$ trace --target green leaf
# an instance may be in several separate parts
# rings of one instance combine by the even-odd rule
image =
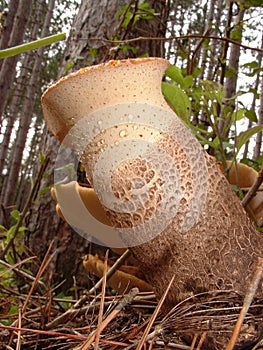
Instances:
[[[120,18],[127,10],[130,6],[129,4],[126,4],[123,6],[122,7],[117,13],[117,19],[121,19]]]
[[[172,79],[172,80],[180,85],[182,85],[184,81],[184,78],[181,70],[177,67],[173,65],[172,65],[166,70],[165,75],[168,77]]]
[[[41,153],[39,153],[38,156],[40,160],[42,166],[42,163],[43,165],[46,159],[46,155]]]
[[[7,231],[7,229],[2,225],[0,225],[0,230]]]
[[[174,110],[178,116],[185,120],[186,121],[189,117],[191,108],[191,104],[189,99],[187,95],[177,86],[173,84],[165,82],[163,82],[162,85],[162,91],[165,98]]]
[[[257,123],[258,121],[256,113],[254,110],[246,110],[245,112],[245,116],[251,121]]]
[[[39,191],[38,196],[39,197],[40,197],[51,190],[52,186],[52,185],[45,187]]]
[[[211,146],[215,149],[217,149],[219,145],[219,138],[217,137],[215,138],[214,139],[210,144],[210,146]]]
[[[245,109],[240,109],[234,113],[235,119],[237,121],[241,121],[239,120],[243,119],[244,116],[246,111]]]
[[[226,67],[225,76],[226,78],[230,78],[236,76],[237,74],[237,70],[233,67],[228,66]]]
[[[97,58],[98,56],[98,49],[93,47],[89,47],[90,56],[93,58]]]
[[[241,41],[242,37],[242,32],[239,30],[235,29],[231,31],[230,38],[231,40],[240,41]]]
[[[243,132],[239,135],[238,136],[236,141],[237,153],[238,153],[242,146],[254,135],[262,131],[263,130],[263,126],[255,126],[249,129],[244,132]]]
[[[24,226],[20,226],[22,227],[19,227],[19,233],[23,233],[28,230],[28,228]]]
[[[11,228],[7,231],[6,238],[6,242],[9,242],[12,237],[14,232],[15,232],[16,225],[15,225],[11,226]]]
[[[183,79],[183,83],[181,84],[181,88],[185,90],[193,86],[193,76],[189,75],[187,76]]]
[[[125,29],[127,29],[128,26],[133,16],[133,15],[129,10],[126,14],[124,19],[122,23],[122,27]]]
[[[244,9],[251,7],[263,7],[263,3],[262,0],[239,0],[238,2],[240,5],[241,10]]]
[[[250,61],[252,62],[248,62],[242,65],[244,66],[241,66],[245,68],[247,67],[251,69],[255,69],[259,67],[258,62],[256,61]]]
[[[199,67],[195,67],[192,73],[193,77],[196,78],[203,72],[203,69]]]
[[[11,216],[15,223],[16,222],[18,221],[20,216],[20,212],[16,209],[14,209],[13,211],[12,209],[10,216],[11,214]]]

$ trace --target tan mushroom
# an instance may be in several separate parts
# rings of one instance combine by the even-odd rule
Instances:
[[[164,310],[169,310],[178,302],[194,294],[216,290],[234,290],[244,295],[247,291],[258,258],[263,252],[263,237],[255,228],[214,160],[208,156],[191,133],[165,102],[161,92],[161,80],[165,70],[170,65],[166,60],[155,58],[146,58],[111,62],[82,70],[62,79],[44,93],[42,100],[44,115],[50,129],[59,140],[76,149],[98,198],[105,210],[110,221],[120,236],[120,240],[127,244],[157,295],[160,299],[175,274],[175,280],[164,303]],[[228,337],[218,337],[208,331],[209,349],[221,349],[225,347]],[[105,229],[107,242],[111,240],[107,233],[115,235],[113,231]]]

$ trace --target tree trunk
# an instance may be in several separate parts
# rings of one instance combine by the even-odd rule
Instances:
[[[229,117],[228,117],[231,112],[229,109],[233,112],[235,108],[235,102],[230,98],[233,98],[236,92],[239,65],[240,53],[240,46],[232,44],[231,47],[229,58],[228,68],[232,75],[226,79],[224,86],[225,92],[225,98],[229,100],[226,104],[227,108],[221,111],[227,110],[227,116],[222,116],[222,118],[219,122],[218,128],[220,133],[222,137],[227,137],[228,135],[230,125],[229,124]],[[236,18],[234,28],[236,32],[240,34],[240,39],[236,40],[239,43],[241,43],[242,33],[242,23],[244,16],[245,10],[239,10],[238,14]]]
[[[19,5],[19,1],[21,0],[10,0],[8,8],[8,14],[7,14],[4,22],[3,29],[0,36],[0,49],[6,49],[8,46],[8,42],[10,46],[12,46],[12,44],[11,42],[9,43],[10,36],[14,22],[16,12]],[[3,61],[4,60],[0,60],[0,71]]]
[[[215,6],[216,0],[210,0],[210,5],[208,13],[206,25],[205,29],[205,33],[210,34],[211,34],[213,22],[215,15]],[[205,73],[207,74],[206,70],[206,66],[209,61],[208,58],[208,45],[203,45],[202,49],[202,53],[201,64],[202,72],[200,77],[200,81],[204,79],[204,75]],[[211,56],[212,55],[211,53],[211,49],[210,52]],[[215,47],[215,45],[211,46],[214,47]]]
[[[256,136],[256,144],[254,150],[253,159],[257,160],[259,157],[261,153],[262,141],[262,132],[259,132]],[[258,113],[258,125],[263,125],[263,76],[261,79],[261,84],[260,91],[261,89],[260,99],[260,103]]]
[[[0,93],[1,97],[0,102],[0,122],[7,102],[9,93],[10,93],[10,89],[14,80],[16,72],[16,66],[18,58],[16,55],[12,57],[6,58],[3,62],[0,72]],[[17,45],[22,43],[27,22],[30,15],[31,8],[32,4],[32,0],[20,0],[18,8],[12,28],[12,32],[10,36],[9,42],[11,46]]]
[[[26,92],[23,101],[23,106],[21,112],[21,117],[19,121],[19,127],[16,139],[12,149],[11,160],[9,171],[9,175],[4,186],[5,190],[4,194],[3,203],[4,208],[12,208],[15,204],[19,174],[23,156],[24,149],[26,144],[28,131],[32,120],[35,101],[39,87],[39,74],[44,50],[44,46],[38,49],[29,81],[27,85]],[[41,33],[41,37],[45,37],[48,34],[54,6],[56,0],[50,0],[48,10],[46,14]],[[35,23],[35,33],[39,28],[40,22]],[[42,7],[39,3],[39,13],[42,13]],[[8,212],[6,217],[9,217]]]
[[[262,132],[259,132],[256,136],[256,143],[254,149],[253,155],[253,159],[256,160],[260,157],[262,145]],[[262,76],[260,86],[261,84],[260,91],[261,89],[260,99],[260,103],[258,113],[258,125],[263,125],[263,78]],[[259,83],[260,74],[258,71],[255,84],[255,89],[257,92],[257,90]],[[258,53],[258,62],[260,68],[261,66],[263,55],[260,51],[260,53]],[[253,99],[253,104],[252,103],[251,109],[254,110],[253,106],[254,103],[254,108],[255,106],[255,95]],[[263,31],[262,34],[261,48],[263,48]]]
[[[26,54],[22,62],[21,73],[17,80],[12,96],[9,96],[9,103],[6,109],[4,120],[6,125],[2,128],[3,138],[2,142],[0,146],[0,173],[2,176],[0,182],[0,201],[1,205],[0,212],[0,222],[6,227],[8,227],[10,220],[9,215],[4,206],[4,200],[6,187],[9,180],[9,171],[11,164],[11,159],[12,147],[14,147],[14,140],[11,139],[12,133],[16,132],[15,126],[15,122],[18,121],[23,103],[24,92],[26,88],[28,80],[28,68],[31,55]]]
[[[206,74],[206,79],[212,81],[217,79],[217,74],[218,66],[216,60],[216,58],[219,53],[219,48],[218,41],[214,40],[212,40],[211,51]],[[213,28],[211,34],[217,35],[217,28],[219,28],[221,24],[223,8],[223,0],[217,0],[216,2],[215,17]],[[215,0],[210,0],[213,1]]]

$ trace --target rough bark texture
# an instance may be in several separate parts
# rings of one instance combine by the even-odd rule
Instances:
[[[44,47],[38,49],[34,59],[34,63],[30,77],[26,87],[25,95],[23,101],[23,106],[21,112],[21,117],[19,123],[19,127],[15,141],[15,145],[12,150],[11,159],[11,164],[10,164],[8,180],[4,186],[5,188],[5,194],[3,200],[3,204],[5,208],[11,208],[15,205],[16,189],[14,184],[18,183],[19,174],[28,132],[33,116],[33,112],[38,89],[39,89],[39,74],[41,66]],[[46,37],[49,32],[50,23],[52,16],[55,0],[50,0],[48,10],[46,13],[41,32],[41,37]],[[34,27],[36,33],[39,28],[39,23],[36,23]],[[40,5],[37,12],[42,12],[42,6]]]
[[[232,44],[229,56],[228,68],[233,75],[229,77],[225,80],[224,90],[225,88],[225,98],[229,100],[226,104],[228,108],[231,108],[233,112],[235,107],[235,103],[232,99],[236,93],[237,82],[239,65],[240,53],[240,46]],[[223,117],[219,122],[219,131],[222,137],[227,137],[228,133],[229,123],[229,117]],[[244,16],[245,10],[240,10],[237,15],[235,21],[234,29],[240,33],[240,39],[242,36],[242,23]],[[241,39],[236,41],[241,43]],[[230,113],[228,110],[228,116]]]
[[[112,38],[115,29],[118,23],[117,15],[116,14],[127,1],[123,0],[113,1],[101,0],[103,1],[82,1],[77,15],[73,24],[67,48],[65,55],[66,61],[73,62],[74,64],[74,70],[87,66],[102,62],[108,54],[108,51],[111,45],[103,40]],[[64,74],[63,66],[59,76]]]
[[[258,125],[263,125],[263,77],[261,78],[261,82],[259,81],[260,79],[260,74],[257,74],[255,85],[255,87],[257,90],[260,83],[260,91],[261,91],[260,98],[260,103],[258,111]],[[256,142],[253,155],[253,160],[257,160],[260,155],[261,151],[262,141],[262,132],[259,132],[256,136]],[[259,52],[258,57],[258,61],[259,67],[261,66],[262,62],[263,54]],[[255,104],[255,99],[254,97],[252,107],[251,109],[254,110]],[[263,48],[263,31],[262,33],[261,48]]]
[[[8,10],[8,14],[5,15],[5,19],[4,21],[2,30],[0,32],[0,49],[4,49],[8,47],[8,42],[9,44],[10,45],[12,45],[11,41],[10,43],[9,43],[10,35],[12,31],[12,27],[14,23],[14,20],[18,5],[19,5],[19,1],[17,0],[11,0],[9,3]],[[0,63],[0,71],[3,61],[3,60],[1,60]]]
[[[0,102],[0,121],[8,99],[7,98],[9,94],[11,86],[15,76],[16,72],[15,68],[18,58],[17,56],[6,58],[3,62],[0,73],[0,93],[1,97]],[[29,17],[32,4],[32,0],[21,0],[16,14],[9,41],[11,46],[17,45],[22,43],[27,22]]]

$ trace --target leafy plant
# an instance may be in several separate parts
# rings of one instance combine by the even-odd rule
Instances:
[[[155,10],[151,8],[148,1],[145,1],[141,2],[137,2],[134,4],[129,3],[124,5],[117,13],[118,20],[122,18],[122,22],[121,24],[122,28],[126,29],[130,26],[134,26],[138,21],[143,19],[145,20],[149,20],[153,18],[154,16]]]
[[[236,157],[245,143],[257,133],[263,130],[263,126],[254,126],[245,131],[238,134],[231,135],[231,129],[235,130],[236,122],[246,118],[253,122],[257,122],[256,113],[241,104],[237,106],[234,110],[227,105],[235,104],[236,95],[233,99],[227,100],[224,96],[224,90],[222,84],[208,80],[200,80],[195,84],[195,76],[191,75],[185,75],[184,70],[172,65],[166,72],[167,80],[162,83],[162,90],[164,97],[177,114],[192,131],[201,143],[202,145],[213,149],[213,154],[220,160],[224,162],[230,152],[231,157]],[[220,133],[218,127],[219,123],[222,118],[226,121],[224,125],[223,133]],[[227,138],[221,135],[229,135]]]
[[[14,210],[11,212],[11,216],[14,220],[14,224],[11,228],[7,230],[3,225],[0,228],[5,236],[5,245],[3,250],[0,255],[0,259],[4,259],[6,255],[10,259],[12,259],[12,249],[15,239],[17,238],[21,239],[21,235],[23,235],[27,228],[23,226],[24,219],[27,214],[30,207],[37,196],[40,182],[44,175],[49,160],[50,159],[46,156],[41,155],[40,157],[41,163],[39,171],[36,179],[33,185],[26,203],[22,211]]]

